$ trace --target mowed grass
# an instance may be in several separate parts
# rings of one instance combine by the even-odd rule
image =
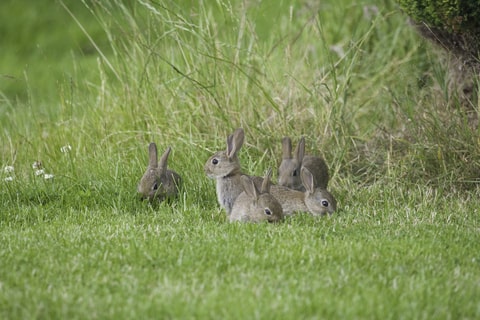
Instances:
[[[393,2],[342,1],[229,1],[205,2],[151,1],[126,2],[114,1],[56,2],[42,16],[49,24],[31,27],[32,17],[14,22],[28,37],[16,39],[9,30],[0,40],[11,62],[2,62],[2,75],[24,75],[24,84],[1,86],[0,172],[0,319],[224,318],[473,319],[480,317],[479,137],[477,129],[469,127],[461,107],[447,84],[447,68],[440,64],[434,48],[424,43],[407,24]],[[216,202],[214,182],[203,174],[203,165],[212,152],[225,148],[226,136],[241,125],[247,136],[240,156],[244,172],[259,175],[280,163],[282,137],[289,134],[296,145],[301,135],[306,137],[308,152],[323,155],[330,167],[332,193],[337,197],[339,209],[334,216],[319,220],[302,213],[279,224],[230,224]],[[135,188],[146,167],[148,142],[155,141],[161,150],[172,145],[170,164],[185,180],[180,197],[173,202],[154,205],[139,201]],[[38,12],[44,1],[1,2],[3,31],[15,17],[4,12]],[[40,54],[34,48],[48,48],[57,55]],[[43,173],[31,167],[36,160],[42,162]],[[31,55],[15,55],[15,50],[31,51]],[[47,33],[48,46],[39,35]]]

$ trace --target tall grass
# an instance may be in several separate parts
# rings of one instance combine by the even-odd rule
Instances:
[[[414,181],[422,171],[429,182],[441,177],[475,184],[478,178],[478,133],[464,124],[461,110],[449,109],[448,92],[432,95],[432,85],[448,75],[437,66],[431,67],[431,50],[405,24],[403,15],[391,4],[376,8],[360,2],[331,4],[291,3],[284,1],[277,5],[223,2],[182,5],[169,2],[159,3],[141,1],[128,5],[120,1],[102,2],[91,1],[84,4],[102,28],[110,46],[100,46],[66,3],[62,5],[97,52],[97,74],[100,79],[85,83],[80,78],[62,83],[60,100],[38,110],[32,101],[29,107],[4,116],[13,119],[4,126],[25,130],[24,137],[35,137],[37,131],[64,137],[65,141],[55,140],[40,146],[37,150],[56,149],[74,139],[83,139],[76,144],[76,151],[87,153],[102,145],[96,142],[100,136],[109,146],[113,140],[126,142],[127,146],[135,148],[156,136],[167,144],[177,144],[183,148],[204,142],[206,136],[216,139],[216,147],[222,144],[226,134],[238,125],[246,127],[249,144],[260,154],[268,155],[269,165],[277,165],[279,136],[308,134],[309,150],[319,150],[330,162],[334,173],[359,175],[360,180],[368,181],[388,175],[388,159],[397,159],[396,153],[407,162],[413,162],[419,170],[410,174],[411,168],[405,168],[401,176]],[[12,155],[3,162],[13,162]],[[3,154],[12,153],[9,146]]]

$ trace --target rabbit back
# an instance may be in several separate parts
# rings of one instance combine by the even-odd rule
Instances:
[[[336,200],[332,194],[324,188],[316,186],[313,174],[306,168],[302,166],[300,174],[302,183],[304,185],[305,191],[304,192],[288,188],[284,186],[276,185],[271,185],[271,194],[275,196],[281,204],[285,215],[291,215],[297,212],[308,212],[315,216],[321,216],[333,214],[337,206]]]
[[[313,174],[315,186],[326,189],[329,181],[328,167],[324,159],[320,157],[316,156],[304,156],[301,166],[306,168]],[[304,191],[303,183],[302,188]]]
[[[296,190],[291,189],[284,186],[276,185],[272,185],[270,191],[271,194],[278,200],[282,207],[284,215],[288,216],[292,215],[297,212],[309,212],[309,211],[304,201],[305,196],[303,192]]]

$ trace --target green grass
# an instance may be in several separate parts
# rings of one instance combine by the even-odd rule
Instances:
[[[364,16],[367,1],[219,1],[215,2],[179,1],[76,1],[52,2],[40,1],[3,1],[0,5],[1,59],[0,142],[0,319],[220,318],[473,319],[480,317],[479,141],[479,130],[471,127],[448,84],[447,67],[441,65],[435,50],[416,35],[392,1],[378,2],[378,15]],[[323,154],[331,169],[331,190],[338,200],[339,213],[323,220],[300,214],[276,225],[230,224],[216,202],[214,182],[203,174],[203,164],[212,152],[224,148],[226,136],[241,125],[246,131],[246,144],[239,155],[245,172],[260,175],[269,167],[277,168],[281,155],[281,138],[288,134],[296,142],[305,134],[308,152]],[[171,145],[170,166],[182,174],[185,182],[180,198],[170,204],[150,205],[137,199],[136,186],[147,165],[148,142],[155,141],[161,149]],[[40,160],[45,173],[54,174],[53,180],[37,175],[31,164]],[[5,166],[14,166],[14,172],[4,172]]]

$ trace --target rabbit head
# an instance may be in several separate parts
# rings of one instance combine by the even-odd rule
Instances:
[[[337,204],[335,199],[332,194],[325,189],[320,187],[316,187],[314,182],[314,178],[312,174],[306,167],[301,167],[301,179],[304,186],[306,190],[304,202],[309,211],[313,215],[319,215],[323,216],[329,214],[329,215],[333,214],[336,209]]]
[[[170,147],[167,148],[158,162],[157,146],[153,142],[149,144],[149,163],[146,171],[140,181],[137,190],[143,199],[149,199],[150,201],[157,199],[161,201],[167,198],[173,197],[177,195],[179,186],[181,182],[181,178],[176,172],[167,169],[167,165],[168,157],[171,151]]]
[[[238,157],[237,155],[243,144],[244,138],[244,132],[242,128],[238,128],[240,129],[235,130],[233,134],[229,135],[227,139],[227,146],[226,150],[216,152],[216,153],[209,158],[205,164],[204,169],[207,176],[211,178],[222,178],[240,174],[241,168]]]
[[[270,182],[271,170],[269,170],[263,180],[260,191],[256,186],[253,179],[246,175],[241,175],[241,180],[244,190],[237,198],[232,209],[232,213],[230,216],[230,221],[237,221],[257,223],[265,221],[270,222],[279,222],[284,218],[282,206],[276,198],[270,194]]]
[[[292,156],[292,143],[290,137],[284,137],[282,140],[282,159],[281,163],[279,167],[278,176],[278,184],[293,189],[297,190],[302,189],[302,184],[300,176],[300,172],[304,156],[305,148],[305,141],[303,136],[296,148],[294,156]]]

